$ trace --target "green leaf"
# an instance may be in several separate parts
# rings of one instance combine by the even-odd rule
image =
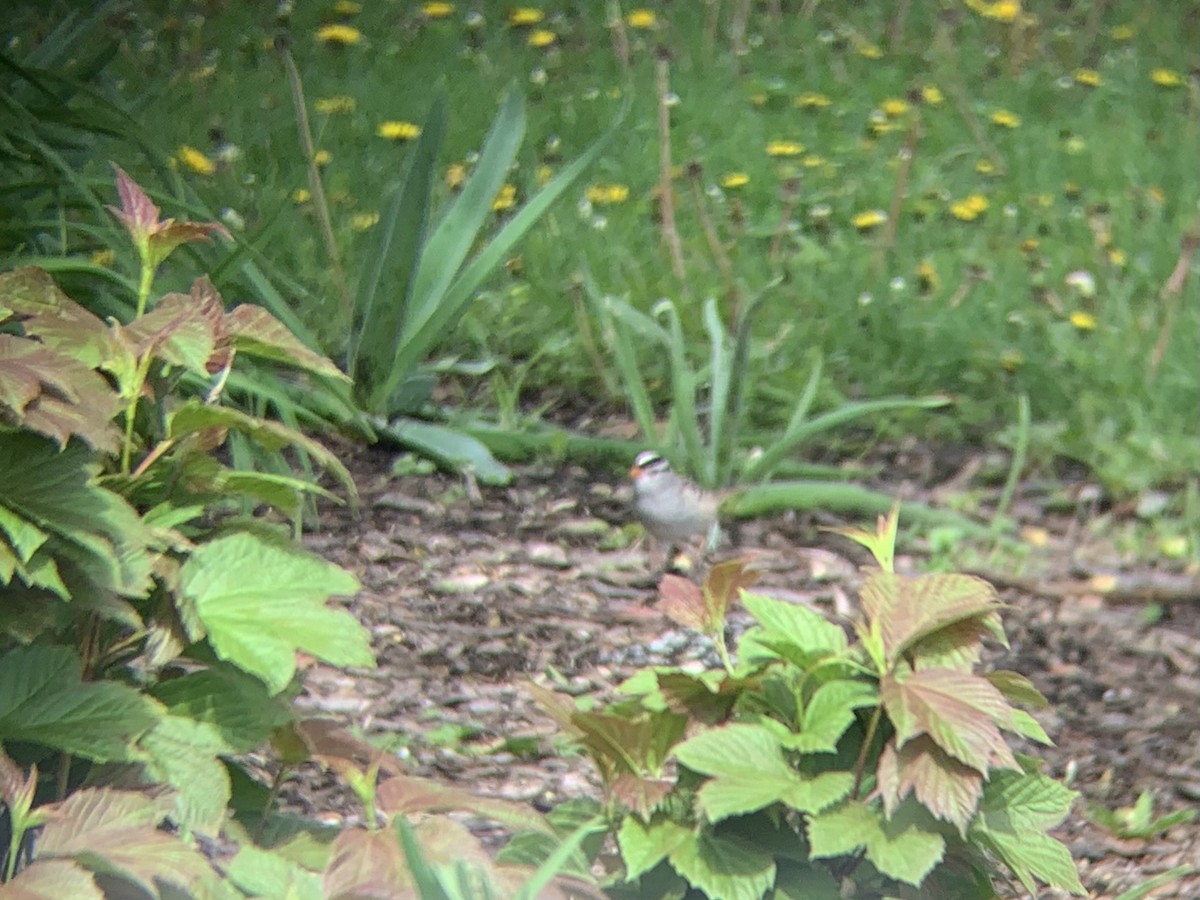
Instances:
[[[196,297],[194,288],[193,294],[171,293],[164,295],[153,309],[121,329],[125,337],[133,343],[133,351],[138,358],[148,353],[171,364],[207,376],[207,364],[217,346],[218,329],[224,311],[219,298],[213,292],[203,297]]]
[[[243,845],[228,863],[226,871],[229,879],[249,896],[289,898],[287,900],[321,900],[324,896],[321,877],[316,873],[307,871],[297,864],[277,854],[252,845]]]
[[[379,434],[390,438],[403,446],[414,450],[452,471],[471,471],[480,483],[491,486],[509,485],[513,479],[513,472],[495,459],[485,445],[464,432],[445,426],[406,417],[400,417],[377,429]]]
[[[329,609],[323,604],[329,595],[351,595],[359,589],[357,579],[338,567],[292,547],[278,546],[249,533],[237,533],[197,547],[180,571],[180,592],[204,627],[216,655],[261,678],[273,694],[283,690],[295,674],[295,652],[301,649],[336,666],[369,666],[374,664],[365,630],[347,611]]]
[[[100,471],[93,454],[82,444],[72,443],[60,451],[46,439],[27,433],[0,433],[0,508],[7,509],[9,522],[14,516],[63,539],[52,548],[56,556],[66,555],[93,584],[94,589],[140,597],[150,589],[151,557],[146,549],[154,540],[131,506],[117,495],[94,484],[92,478]]]
[[[771,900],[842,900],[842,895],[836,879],[828,870],[819,865],[784,859],[777,859],[777,873]]]
[[[808,753],[815,752],[836,752],[838,741],[855,720],[855,709],[872,706],[879,702],[878,688],[867,681],[838,679],[826,683],[817,688],[805,706],[799,733],[792,736],[785,744],[788,748]]]
[[[705,831],[691,839],[681,842],[668,856],[673,868],[696,888],[713,900],[759,900],[774,881],[776,869],[773,857],[757,848],[751,841],[736,836],[724,837]]]
[[[152,691],[173,717],[184,717],[213,726],[234,753],[247,753],[265,743],[277,728],[294,720],[295,713],[287,696],[272,696],[261,681],[231,666],[214,663],[210,667],[158,683]]]
[[[30,741],[97,761],[128,760],[139,758],[133,743],[160,720],[162,712],[156,703],[128,686],[113,682],[82,682],[81,663],[74,651],[65,647],[34,645],[9,649],[0,660],[0,742]]]
[[[294,335],[287,327],[264,308],[251,304],[243,304],[226,313],[222,322],[223,332],[239,353],[299,368],[321,377],[344,381],[350,379],[326,357],[311,350]]]
[[[1046,834],[1031,831],[1018,834],[990,831],[985,834],[974,835],[976,841],[1000,858],[1013,872],[1032,897],[1038,894],[1036,880],[1040,880],[1053,887],[1064,889],[1075,895],[1086,896],[1088,892],[1081,883],[1075,863],[1068,849],[1060,842]]]
[[[865,848],[867,857],[883,875],[917,886],[943,857],[946,840],[932,827],[932,820],[926,813],[923,817],[931,824],[922,823],[919,815],[899,813],[890,820],[884,821],[879,812],[866,803],[855,800],[838,808],[814,815],[808,820],[808,834],[813,858],[847,857]],[[906,810],[920,809],[910,801],[905,804]]]
[[[168,785],[176,791],[171,819],[181,827],[214,837],[219,833],[231,794],[230,780],[226,768],[218,758],[218,754],[234,752],[211,724],[168,714],[138,742],[150,757],[146,764],[147,773],[157,782]]]
[[[740,723],[702,731],[675,748],[674,754],[687,768],[713,777],[701,787],[698,796],[698,804],[712,822],[757,810],[776,802],[783,802],[801,811],[816,811],[843,799],[853,786],[853,775],[848,772],[827,772],[810,779],[803,777],[785,761],[778,739],[761,725]]]
[[[760,641],[769,644],[780,641],[792,644],[800,648],[803,653],[815,656],[844,655],[847,648],[847,640],[843,630],[820,614],[804,606],[747,592],[742,599],[743,604],[764,630],[764,634],[755,638]]]
[[[648,824],[636,816],[626,815],[616,836],[625,870],[625,879],[632,881],[649,871],[685,842],[694,839],[694,830],[671,819],[657,817]]]

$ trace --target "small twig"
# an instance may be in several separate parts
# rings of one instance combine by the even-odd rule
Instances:
[[[708,210],[701,184],[702,166],[694,161],[686,167],[692,193],[704,235],[723,279],[729,308],[727,320],[728,327],[732,328],[740,316],[741,300],[737,287],[732,265],[725,248],[720,239]]]
[[[751,0],[737,0],[730,25],[730,31],[735,57],[739,60],[748,54],[746,38],[747,23],[751,6]]]
[[[620,65],[623,72],[628,73],[630,65],[630,47],[628,37],[619,2],[615,0],[610,0],[607,6],[608,14],[608,25],[610,30],[614,55]]]
[[[670,55],[666,49],[660,47],[657,54],[656,67],[658,98],[660,149],[660,190],[659,205],[662,234],[670,253],[674,273],[681,283],[686,281],[686,275],[681,242],[676,224],[672,182],[672,170],[670,136],[669,69]]]
[[[890,51],[894,53],[899,52],[903,43],[906,19],[911,6],[911,0],[899,0],[896,5],[896,10],[888,26],[888,46]]]
[[[1180,243],[1180,254],[1173,270],[1161,288],[1159,294],[1166,307],[1165,315],[1149,361],[1148,374],[1153,377],[1160,366],[1170,342],[1180,305],[1180,298],[1188,276],[1194,256],[1200,247],[1200,215],[1191,227],[1183,236]]]
[[[906,192],[919,135],[920,121],[919,113],[914,109],[911,122],[901,154],[901,163],[898,170],[895,182],[884,233],[876,249],[874,268],[877,273],[882,269],[888,254],[894,246],[898,231],[903,201]]]
[[[783,205],[779,222],[774,232],[768,254],[768,258],[772,261],[777,260],[783,240],[789,231],[788,226],[797,205],[800,193],[800,181],[796,177],[785,180],[781,188],[782,192]]]
[[[347,326],[352,322],[353,306],[333,231],[328,205],[318,167],[315,160],[315,150],[300,75],[284,39],[277,37],[276,48],[281,56],[290,86],[301,144],[306,158],[309,184],[322,235],[333,271],[341,302],[343,319]]]

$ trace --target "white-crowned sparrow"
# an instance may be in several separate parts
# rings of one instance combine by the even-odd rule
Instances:
[[[676,545],[688,544],[705,535],[711,548],[717,539],[717,513],[723,494],[705,490],[673,471],[668,462],[655,451],[647,450],[638,454],[629,472],[634,485],[634,509],[639,519],[650,533],[665,544]]]

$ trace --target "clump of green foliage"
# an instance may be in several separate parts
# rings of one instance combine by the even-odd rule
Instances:
[[[104,321],[65,295],[46,270],[31,265],[0,274],[0,807],[0,897],[300,897],[394,896],[464,879],[538,892],[557,872],[553,860],[541,869],[496,868],[464,826],[434,813],[460,808],[549,832],[551,827],[526,808],[475,797],[397,772],[382,753],[326,721],[301,718],[291,702],[300,689],[299,653],[338,666],[373,666],[367,631],[346,611],[326,602],[359,590],[352,574],[303,550],[296,527],[305,496],[335,494],[298,476],[243,470],[229,465],[228,439],[236,432],[271,454],[301,451],[354,492],[347,470],[321,443],[279,422],[225,404],[223,389],[237,361],[247,355],[326,378],[346,379],[332,363],[308,349],[265,309],[250,304],[228,308],[208,277],[196,278],[188,293],[153,291],[158,270],[179,245],[225,233],[220,225],[164,219],[143,190],[118,168],[119,206],[111,209],[130,235],[139,263],[136,314],[129,322]],[[363,801],[363,826],[334,829],[281,814],[274,808],[279,787],[295,766],[314,762],[340,774]],[[272,784],[255,753],[268,744],[277,766]],[[183,382],[187,377],[209,385],[202,397]]]
[[[1085,894],[1067,848],[1046,833],[1065,818],[1075,793],[1040,771],[1038,760],[1011,751],[1005,732],[1049,744],[1041,725],[1023,708],[1046,702],[1027,679],[1011,671],[978,672],[985,636],[1004,642],[996,592],[981,579],[957,574],[900,575],[892,566],[897,515],[892,511],[875,532],[845,531],[870,548],[879,564],[862,585],[861,615],[851,640],[842,627],[807,607],[748,592],[754,576],[739,560],[716,565],[702,585],[667,575],[661,585],[661,610],[674,620],[713,638],[722,666],[697,673],[674,668],[644,669],[621,686],[628,699],[586,710],[547,690],[534,687],[537,696],[594,761],[606,789],[605,813],[620,856],[607,889],[613,897],[678,897],[693,889],[713,898],[889,896],[956,898],[994,897],[993,880],[1003,867],[1035,895],[1038,882]],[[726,613],[737,597],[755,621],[731,654],[725,647]]]

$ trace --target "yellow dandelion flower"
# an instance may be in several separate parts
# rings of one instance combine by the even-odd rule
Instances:
[[[636,9],[629,12],[625,18],[626,23],[629,27],[637,29],[653,29],[657,27],[657,17],[654,11],[646,9]]]
[[[765,106],[768,100],[768,95],[764,92],[758,92],[750,95],[749,99],[752,106],[759,107]]]
[[[1053,206],[1054,201],[1053,196],[1047,193],[1042,193],[1033,196],[1031,200],[1034,205],[1044,209],[1048,209]]]
[[[1092,87],[1096,87],[1102,85],[1102,77],[1096,70],[1084,68],[1080,68],[1075,70],[1072,77],[1075,82],[1083,86]]]
[[[292,192],[292,199],[295,204],[303,204],[309,202],[311,199],[311,192],[306,188],[298,188]]]
[[[188,145],[183,145],[178,149],[177,158],[182,164],[196,174],[204,176],[212,176],[216,170],[216,165],[210,158],[197,149]]]
[[[455,12],[455,7],[453,3],[445,2],[427,2],[422,5],[422,12],[425,17],[429,19],[442,19],[450,17]]]
[[[793,141],[781,140],[774,140],[767,143],[765,151],[768,156],[775,157],[794,157],[799,156],[804,153],[805,149],[804,145]]]
[[[464,165],[460,163],[452,163],[447,169],[444,178],[445,183],[450,190],[456,190],[461,187],[465,180],[466,176],[466,169]]]
[[[951,204],[950,211],[953,216],[961,221],[973,221],[979,218],[990,207],[986,197],[980,194],[972,194]]]
[[[1146,192],[1148,199],[1156,204],[1163,204],[1165,201],[1165,193],[1160,186],[1151,186]]]
[[[516,187],[511,184],[504,184],[493,200],[492,207],[493,211],[499,212],[512,208],[516,203]]]
[[[508,21],[511,26],[528,26],[536,24],[542,21],[544,17],[544,13],[540,9],[529,7],[520,7],[510,10],[508,16]]]
[[[536,168],[535,175],[536,180],[539,187],[543,187],[551,181],[555,174],[552,166],[542,163]]]
[[[944,102],[944,96],[941,90],[935,85],[926,85],[921,88],[921,101],[927,105],[936,106]]]
[[[1069,318],[1070,322],[1077,330],[1084,331],[1091,331],[1096,329],[1097,325],[1097,321],[1094,315],[1084,310],[1076,310],[1071,313]]]
[[[890,118],[897,118],[902,116],[909,111],[909,105],[905,100],[897,98],[889,98],[884,100],[880,107],[884,114]]]
[[[356,107],[356,100],[352,97],[343,95],[326,98],[321,98],[315,101],[314,108],[318,113],[328,115],[352,113]]]
[[[383,121],[377,128],[376,133],[378,137],[399,141],[408,141],[417,138],[421,133],[421,127],[409,121]]]
[[[1013,372],[1025,363],[1025,359],[1023,354],[1015,350],[1005,350],[1000,357],[1000,366],[1009,372]]]
[[[990,118],[991,122],[998,126],[1011,129],[1015,129],[1021,124],[1021,120],[1019,116],[1007,110],[1001,109],[991,113]]]
[[[858,51],[859,55],[866,59],[875,60],[882,58],[884,54],[881,48],[874,44],[870,43],[866,43],[858,47]]]
[[[1032,238],[1028,238],[1023,240],[1020,246],[1020,249],[1023,254],[1029,255],[1035,253],[1039,247],[1039,240]]]
[[[111,249],[95,250],[90,256],[90,260],[92,264],[103,267],[111,267],[115,260],[115,252]]]
[[[1110,248],[1108,251],[1108,259],[1111,265],[1118,268],[1124,268],[1127,264],[1127,256],[1125,252],[1117,248]]]
[[[1072,135],[1065,141],[1065,148],[1068,153],[1072,155],[1077,155],[1083,152],[1086,148],[1086,141],[1081,137],[1077,135]]]
[[[821,93],[813,92],[807,92],[797,96],[793,102],[795,107],[807,109],[823,109],[831,106],[831,101],[829,97]]]
[[[527,39],[528,46],[541,49],[553,45],[557,39],[557,35],[552,31],[544,29],[538,29],[531,32]]]
[[[361,4],[352,0],[337,0],[334,6],[334,12],[339,15],[346,16],[350,16],[355,15],[360,12],[362,8]]]
[[[343,24],[327,24],[319,28],[316,33],[317,39],[323,43],[344,46],[356,45],[362,41],[362,34],[360,30],[352,26]]]
[[[329,164],[332,160],[332,154],[328,151],[323,149],[314,152],[313,163],[319,167],[323,167]]]
[[[887,221],[887,214],[878,208],[857,213],[852,218],[851,223],[857,230],[865,232],[877,227]]]
[[[366,213],[359,213],[352,216],[350,222],[351,228],[356,231],[366,231],[373,227],[378,223],[380,216],[378,212],[368,212]]]
[[[932,262],[928,260],[923,260],[917,268],[918,285],[921,292],[927,294],[936,291],[940,285],[940,278]]]
[[[722,176],[720,183],[723,188],[730,189],[735,189],[743,187],[749,183],[750,179],[749,174],[739,171],[728,173]]]
[[[998,0],[998,2],[985,2],[985,0],[966,0],[966,5],[975,12],[985,18],[1004,23],[1013,23],[1021,13],[1021,4],[1015,0]]]
[[[984,175],[990,175],[994,174],[996,170],[995,166],[989,159],[981,158],[975,162],[975,169],[977,173]]]
[[[596,184],[587,188],[586,195],[588,201],[595,205],[611,205],[624,202],[628,198],[629,192],[628,187],[622,184]]]
[[[804,157],[800,164],[806,168],[818,168],[824,166],[826,162],[825,158],[819,155],[811,154]]]
[[[1181,75],[1173,70],[1165,68],[1156,68],[1151,73],[1150,77],[1154,84],[1163,87],[1171,88],[1179,86],[1183,84],[1183,79]]]
[[[1124,42],[1131,40],[1135,35],[1135,29],[1128,24],[1124,24],[1113,27],[1110,33],[1113,41]]]

